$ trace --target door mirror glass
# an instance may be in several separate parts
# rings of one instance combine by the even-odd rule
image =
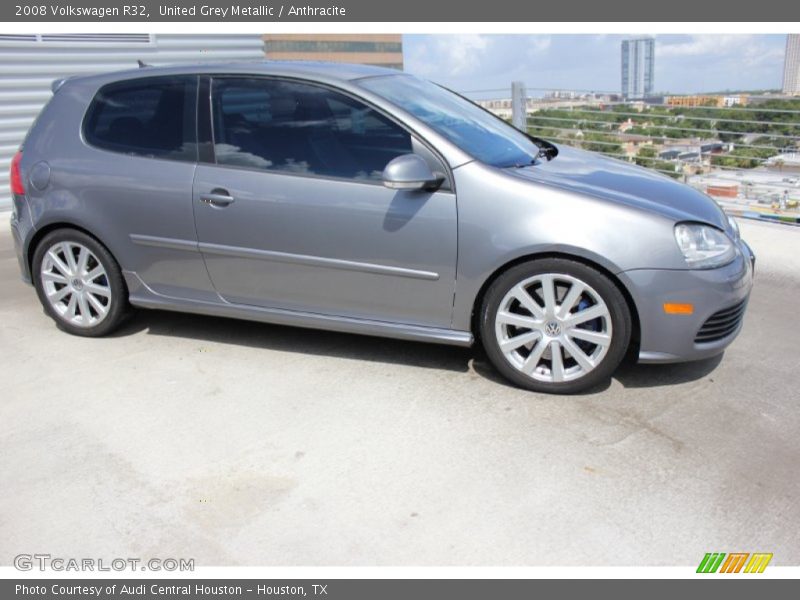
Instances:
[[[427,162],[419,156],[414,154],[406,154],[395,158],[388,163],[384,169],[382,175],[383,183],[386,187],[391,189],[411,191],[416,190],[431,190],[440,186],[445,178],[440,174],[434,174]]]

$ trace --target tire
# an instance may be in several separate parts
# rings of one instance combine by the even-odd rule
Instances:
[[[479,331],[487,356],[498,371],[517,386],[537,392],[557,394],[570,394],[582,392],[608,380],[622,360],[629,346],[632,328],[632,319],[626,300],[616,285],[602,273],[582,263],[565,259],[552,258],[532,261],[512,267],[497,278],[488,289],[481,306]]]
[[[78,230],[63,228],[49,233],[40,241],[35,250],[32,265],[32,275],[37,294],[45,311],[62,330],[74,335],[89,337],[98,337],[106,335],[116,329],[130,313],[127,289],[119,265],[109,251],[94,238]]]

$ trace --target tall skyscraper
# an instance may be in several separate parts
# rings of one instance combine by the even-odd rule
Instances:
[[[783,83],[783,92],[786,94],[800,94],[800,34],[788,34],[787,39],[785,57]]]
[[[623,40],[621,47],[621,72],[622,94],[625,99],[640,99],[653,94],[654,79],[655,39],[651,37],[637,39]]]

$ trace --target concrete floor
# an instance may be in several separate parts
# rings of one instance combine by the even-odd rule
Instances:
[[[114,338],[91,340],[65,335],[43,314],[32,290],[19,280],[7,226],[0,229],[0,564],[9,565],[16,554],[42,552],[65,557],[191,557],[200,565],[696,565],[707,551],[773,552],[778,565],[800,564],[800,434],[798,379],[800,229],[743,222],[743,233],[758,254],[757,284],[742,335],[721,359],[693,365],[625,367],[605,390],[578,397],[551,397],[520,391],[503,383],[478,351],[158,312],[143,312]]]

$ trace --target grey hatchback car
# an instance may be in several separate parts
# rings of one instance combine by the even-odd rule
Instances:
[[[608,379],[628,352],[642,362],[673,362],[706,358],[722,352],[739,333],[752,284],[753,257],[734,224],[710,197],[663,175],[619,161],[531,137],[453,92],[409,75],[374,67],[293,62],[144,68],[60,81],[12,163],[13,210],[11,226],[23,279],[32,283],[46,312],[65,332],[96,337],[114,330],[135,306],[225,316],[296,326],[468,346],[479,340],[496,369],[516,385],[540,392],[577,393]]]

